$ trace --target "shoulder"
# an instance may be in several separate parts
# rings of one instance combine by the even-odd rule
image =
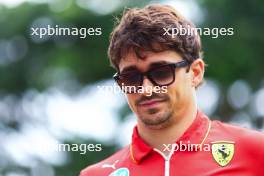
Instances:
[[[129,146],[126,146],[109,157],[99,162],[89,166],[84,169],[80,172],[80,176],[85,176],[98,175],[105,175],[104,171],[108,171],[104,169],[102,169],[106,166],[111,167],[115,167],[115,164],[125,162],[129,159]]]
[[[218,140],[220,139],[234,141],[239,147],[245,151],[249,151],[253,155],[255,151],[257,155],[258,154],[262,154],[263,157],[264,155],[264,133],[256,130],[250,129],[245,128],[230,124],[225,123],[218,121],[212,121],[212,127],[211,131],[212,131],[214,137],[213,138]]]
[[[218,121],[212,121],[212,130],[217,133],[221,133],[224,136],[229,136],[235,138],[233,139],[238,139],[243,141],[246,140],[246,141],[259,142],[263,144],[264,144],[264,133],[256,130],[254,129],[250,129],[242,127],[237,126],[232,124],[229,124]]]

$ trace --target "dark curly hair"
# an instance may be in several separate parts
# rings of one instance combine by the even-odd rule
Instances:
[[[176,51],[178,53],[186,60],[191,63],[196,59],[201,57],[201,46],[200,37],[198,34],[194,35],[188,35],[190,34],[182,35],[177,35],[173,37],[170,35],[164,35],[165,29],[170,29],[177,28],[175,29],[186,28],[195,28],[194,24],[190,22],[180,15],[173,7],[166,5],[150,5],[141,9],[135,8],[125,10],[123,15],[121,19],[117,24],[110,36],[110,44],[108,50],[108,54],[111,64],[115,69],[119,70],[119,64],[121,59],[124,59],[129,52],[134,52],[139,59],[144,59],[144,52],[148,51],[155,52],[160,52],[168,50]]]

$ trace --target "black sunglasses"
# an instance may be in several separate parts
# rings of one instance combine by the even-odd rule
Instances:
[[[142,73],[137,71],[133,71],[125,73],[116,73],[113,77],[117,83],[120,87],[125,86],[130,86],[137,87],[142,86],[143,82],[145,76],[149,79],[154,86],[167,86],[171,84],[175,81],[175,69],[187,66],[191,64],[188,61],[184,60],[176,63],[171,63],[162,65],[152,68],[146,72]]]

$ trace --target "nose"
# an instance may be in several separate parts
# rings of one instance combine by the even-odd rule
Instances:
[[[153,92],[154,86],[150,80],[145,76],[144,76],[142,85],[142,89],[141,94],[147,96],[151,96]]]

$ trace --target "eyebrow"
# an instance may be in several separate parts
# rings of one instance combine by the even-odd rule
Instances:
[[[132,71],[137,71],[138,70],[136,66],[132,65],[132,66],[125,67],[120,73],[124,73]]]
[[[167,64],[169,64],[172,62],[164,61],[157,61],[159,62],[154,62],[149,65],[148,70],[156,67],[159,66]],[[131,66],[126,67],[119,73],[124,73],[132,71],[138,71],[139,70],[135,65],[131,65]]]
[[[150,69],[154,68],[158,66],[169,64],[173,63],[172,62],[164,61],[158,61],[160,62],[155,62],[151,64],[150,65],[148,69]]]

